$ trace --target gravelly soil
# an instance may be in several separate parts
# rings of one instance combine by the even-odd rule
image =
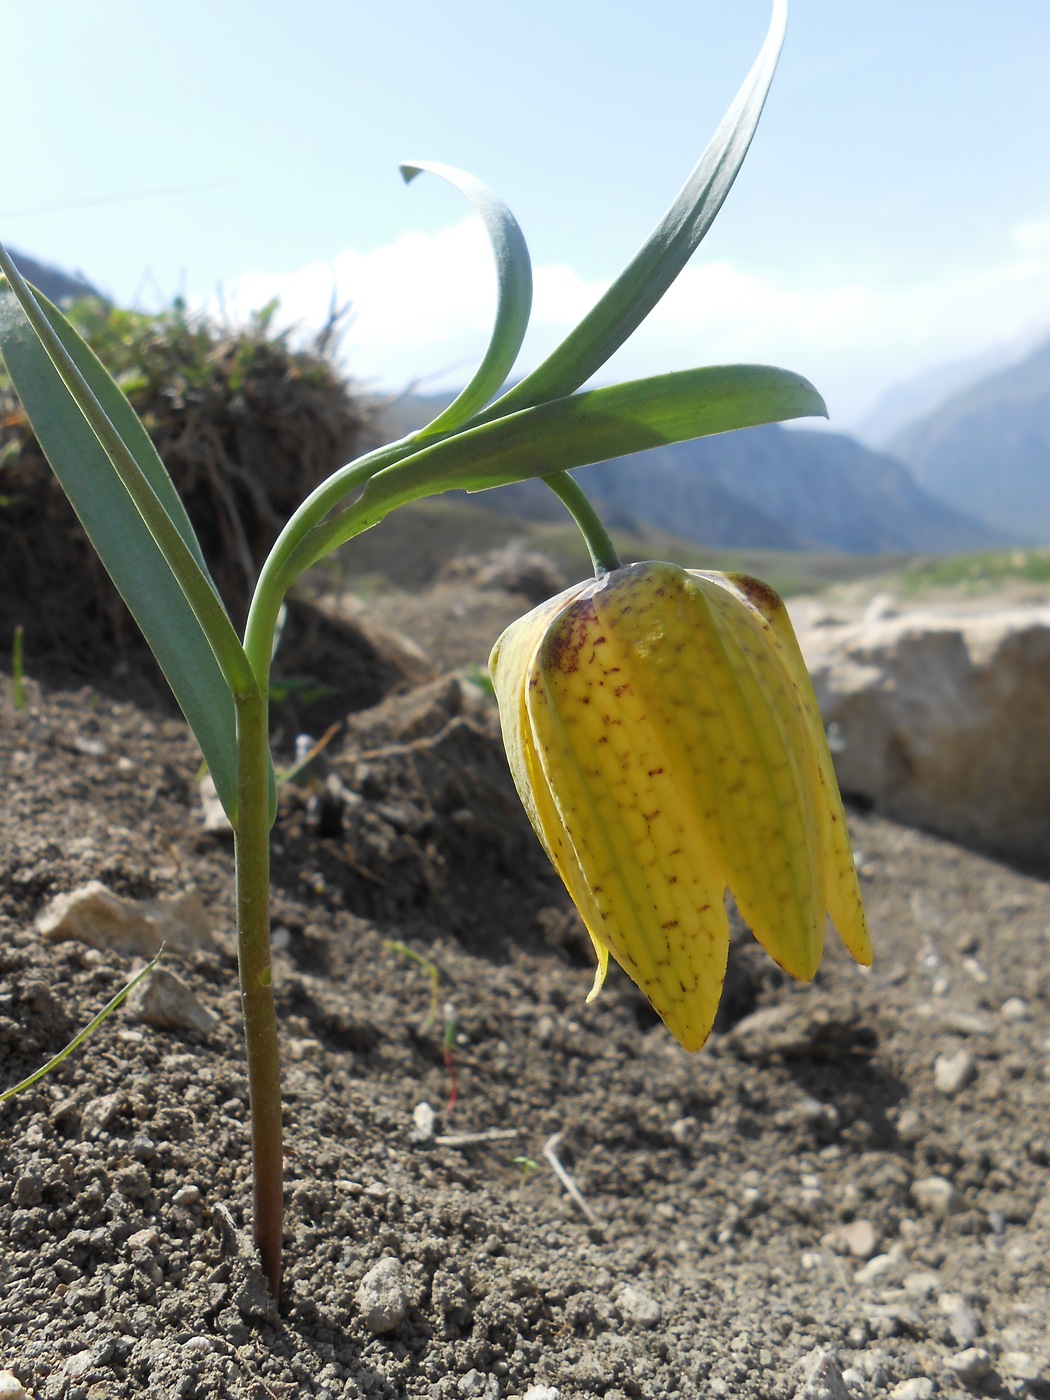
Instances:
[[[50,1079],[0,1108],[0,1360],[38,1400],[233,1397],[644,1397],[835,1395],[804,1377],[824,1353],[854,1396],[1050,1396],[1050,892],[1044,883],[869,815],[851,814],[878,960],[870,974],[854,967],[834,941],[813,987],[789,985],[744,935],[737,941],[721,1026],[700,1056],[684,1055],[620,976],[588,1007],[592,955],[515,801],[488,700],[458,680],[420,677],[400,693],[387,668],[391,696],[349,722],[329,747],[339,802],[285,787],[274,839],[276,982],[283,1037],[288,1161],[287,1294],[279,1317],[268,1300],[250,1249],[245,1093],[233,950],[232,859],[228,839],[202,830],[195,749],[180,721],[130,678],[73,690],[32,682],[26,710],[0,710],[0,1087],[20,1080],[58,1048],[126,981],[134,959],[74,942],[44,943],[33,922],[52,897],[94,878],[131,897],[199,889],[214,929],[214,947],[165,959],[216,1020],[208,1031],[156,1029],[126,1005]],[[393,939],[434,964],[440,977],[436,1020],[427,970],[387,944]],[[591,1219],[568,1194],[543,1150],[555,1134],[554,1157],[573,1178]]]

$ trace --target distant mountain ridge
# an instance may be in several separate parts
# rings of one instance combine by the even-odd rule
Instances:
[[[869,554],[962,552],[1012,542],[1015,537],[971,518],[921,489],[908,469],[892,457],[872,451],[845,435],[770,425],[658,448],[579,470],[580,479],[609,525],[649,524],[711,547],[751,547]],[[474,496],[474,500],[502,513],[519,513],[532,520],[557,518],[563,508],[540,482],[527,482]],[[421,425],[450,402],[450,396],[404,396],[395,403],[396,431],[403,433]]]
[[[895,435],[889,449],[912,469],[920,485],[954,507],[1030,543],[1050,542],[1050,339],[1026,357],[958,393],[926,417]]]
[[[11,257],[22,276],[55,304],[90,296],[105,300],[98,291],[79,274],[69,274],[61,270],[42,263],[23,253],[9,248]]]

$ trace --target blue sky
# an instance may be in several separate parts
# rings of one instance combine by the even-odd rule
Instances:
[[[529,240],[537,276],[537,307],[522,369],[551,347],[635,251],[696,160],[758,50],[768,19],[768,0],[533,0],[515,7],[472,0],[388,0],[382,5],[330,0],[144,3],[140,0],[53,0],[3,8],[6,127],[0,237],[18,249],[84,274],[122,302],[155,305],[178,293],[237,312],[278,293],[290,318],[322,320],[333,290],[356,309],[345,347],[351,372],[382,387],[421,377],[433,388],[465,377],[463,363],[483,350],[493,284],[485,246],[455,194],[433,179],[402,185],[397,162],[418,157],[460,165],[490,181],[511,204]],[[621,377],[720,361],[776,362],[808,374],[826,395],[835,425],[848,426],[890,385],[938,363],[1050,334],[1050,6],[1043,0],[890,0],[793,0],[786,49],[749,159],[720,217],[678,287],[609,369]]]

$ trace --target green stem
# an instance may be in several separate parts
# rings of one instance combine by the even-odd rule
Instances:
[[[235,830],[235,850],[239,973],[245,1034],[254,1178],[253,1217],[254,1239],[275,1299],[279,1298],[283,1221],[283,1160],[280,1073],[270,953],[269,910],[270,812],[268,768],[268,711],[266,690],[237,699],[238,815]]]
[[[542,477],[543,481],[560,499],[572,515],[586,542],[596,577],[601,578],[606,574],[622,567],[622,562],[613,542],[591,503],[576,480],[566,470]]]
[[[12,673],[14,706],[16,710],[22,710],[25,706],[24,665],[24,630],[22,624],[17,624],[14,629],[12,656]]]

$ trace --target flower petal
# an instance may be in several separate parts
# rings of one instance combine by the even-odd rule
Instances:
[[[588,584],[578,584],[541,605],[506,629],[494,645],[489,660],[489,669],[497,699],[504,745],[515,786],[531,823],[547,855],[567,889],[588,930],[598,961],[595,978],[588,1000],[595,999],[607,975],[609,951],[597,934],[601,918],[540,764],[526,702],[529,670],[544,633],[569,600]]]
[[[687,811],[692,843],[709,850],[743,917],[770,955],[793,976],[807,981],[814,975],[822,950],[825,909],[815,775],[807,754],[808,735],[800,704],[777,659],[770,653],[769,628],[759,614],[718,583],[667,564],[649,563],[609,576],[610,585],[596,600],[604,629],[632,659],[628,673],[641,703],[640,725],[658,732],[669,769],[677,776],[679,810]]]
[[[805,662],[783,600],[767,585],[746,575],[727,575],[725,581],[759,610],[771,625],[779,642],[784,663],[803,704],[821,792],[818,808],[822,827],[822,847],[828,912],[841,939],[853,958],[863,966],[871,966],[873,955],[844,810],[822,719]]]
[[[593,601],[609,585],[605,578],[564,609],[547,633],[530,669],[527,705],[542,769],[601,921],[592,931],[649,998],[656,1011],[686,1049],[695,1050],[707,1039],[717,1009],[727,961],[729,933],[723,898],[725,883],[710,855],[702,824],[690,804],[681,802],[681,777],[672,770],[661,747],[661,728],[651,726],[630,684],[635,661],[606,636]],[[580,909],[589,925],[593,913]]]

